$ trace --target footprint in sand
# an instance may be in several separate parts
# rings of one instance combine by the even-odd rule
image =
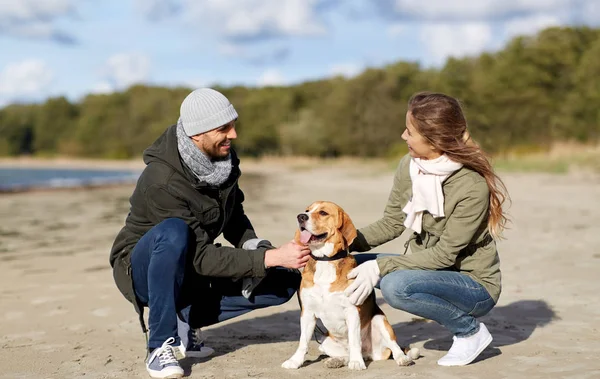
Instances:
[[[38,305],[53,302],[70,299],[74,298],[74,296],[72,295],[62,295],[64,296],[44,297],[36,298],[31,301],[30,304],[34,305]]]
[[[13,320],[21,318],[24,316],[24,312],[12,311],[14,312],[7,312],[4,314],[4,318],[8,320]]]
[[[57,308],[58,309],[54,309],[47,313],[46,315],[50,317],[54,316],[63,315],[69,312],[67,309]]]
[[[63,350],[66,345],[62,344],[39,344],[32,347],[36,350],[40,351],[44,353],[48,353],[55,352]]]
[[[42,338],[46,333],[45,331],[31,331],[31,332],[19,334],[9,334],[4,336],[4,340],[5,339],[9,341],[18,340],[38,340]]]
[[[107,308],[102,308],[96,309],[92,311],[92,314],[98,317],[106,317],[110,314],[111,310],[111,308],[105,307]]]
[[[86,326],[83,324],[71,324],[73,325],[69,325],[66,329],[70,331],[75,332],[80,330]]]

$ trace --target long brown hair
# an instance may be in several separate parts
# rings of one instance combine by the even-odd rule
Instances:
[[[419,133],[438,150],[453,160],[477,172],[485,178],[490,192],[490,201],[488,219],[488,230],[494,239],[499,239],[506,226],[508,219],[502,208],[503,203],[510,198],[502,180],[496,175],[486,154],[471,137],[467,129],[467,122],[459,101],[445,94],[426,92],[421,92],[412,96],[408,104],[408,109],[413,124]]]

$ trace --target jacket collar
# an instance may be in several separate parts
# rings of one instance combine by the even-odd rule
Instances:
[[[176,125],[172,125],[149,147],[143,152],[143,159],[146,164],[157,161],[168,165],[185,177],[197,188],[205,188],[214,187],[205,182],[200,182],[194,174],[182,162],[179,153],[177,145]],[[230,176],[222,186],[226,187],[238,180],[241,174],[239,167],[240,160],[232,147],[231,152],[232,156],[231,160],[232,166],[232,170]]]

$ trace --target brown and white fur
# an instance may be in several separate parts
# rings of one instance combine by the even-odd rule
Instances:
[[[348,254],[337,260],[315,260],[312,256],[302,271],[302,281],[298,293],[301,303],[301,334],[298,348],[291,358],[282,364],[282,368],[297,369],[304,363],[310,340],[315,328],[317,318],[321,319],[329,334],[319,347],[320,351],[331,357],[325,362],[328,367],[337,367],[347,364],[349,369],[356,370],[366,369],[365,360],[387,360],[392,355],[399,366],[410,365],[419,355],[418,349],[410,349],[408,357],[397,344],[395,334],[386,317],[376,303],[373,292],[361,306],[354,306],[343,292],[353,280],[347,279],[347,274],[358,264],[352,255]],[[305,211],[297,216],[299,225],[295,238],[297,243],[308,245],[314,257],[335,257],[339,252],[342,256],[358,234],[350,218],[342,208],[331,202],[314,202]]]

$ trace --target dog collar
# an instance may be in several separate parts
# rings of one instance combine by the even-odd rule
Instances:
[[[318,257],[314,256],[311,251],[310,255],[314,260],[319,261],[332,261],[341,259],[346,257],[349,255],[348,251],[343,250],[334,255],[335,256],[327,257],[328,256]]]

